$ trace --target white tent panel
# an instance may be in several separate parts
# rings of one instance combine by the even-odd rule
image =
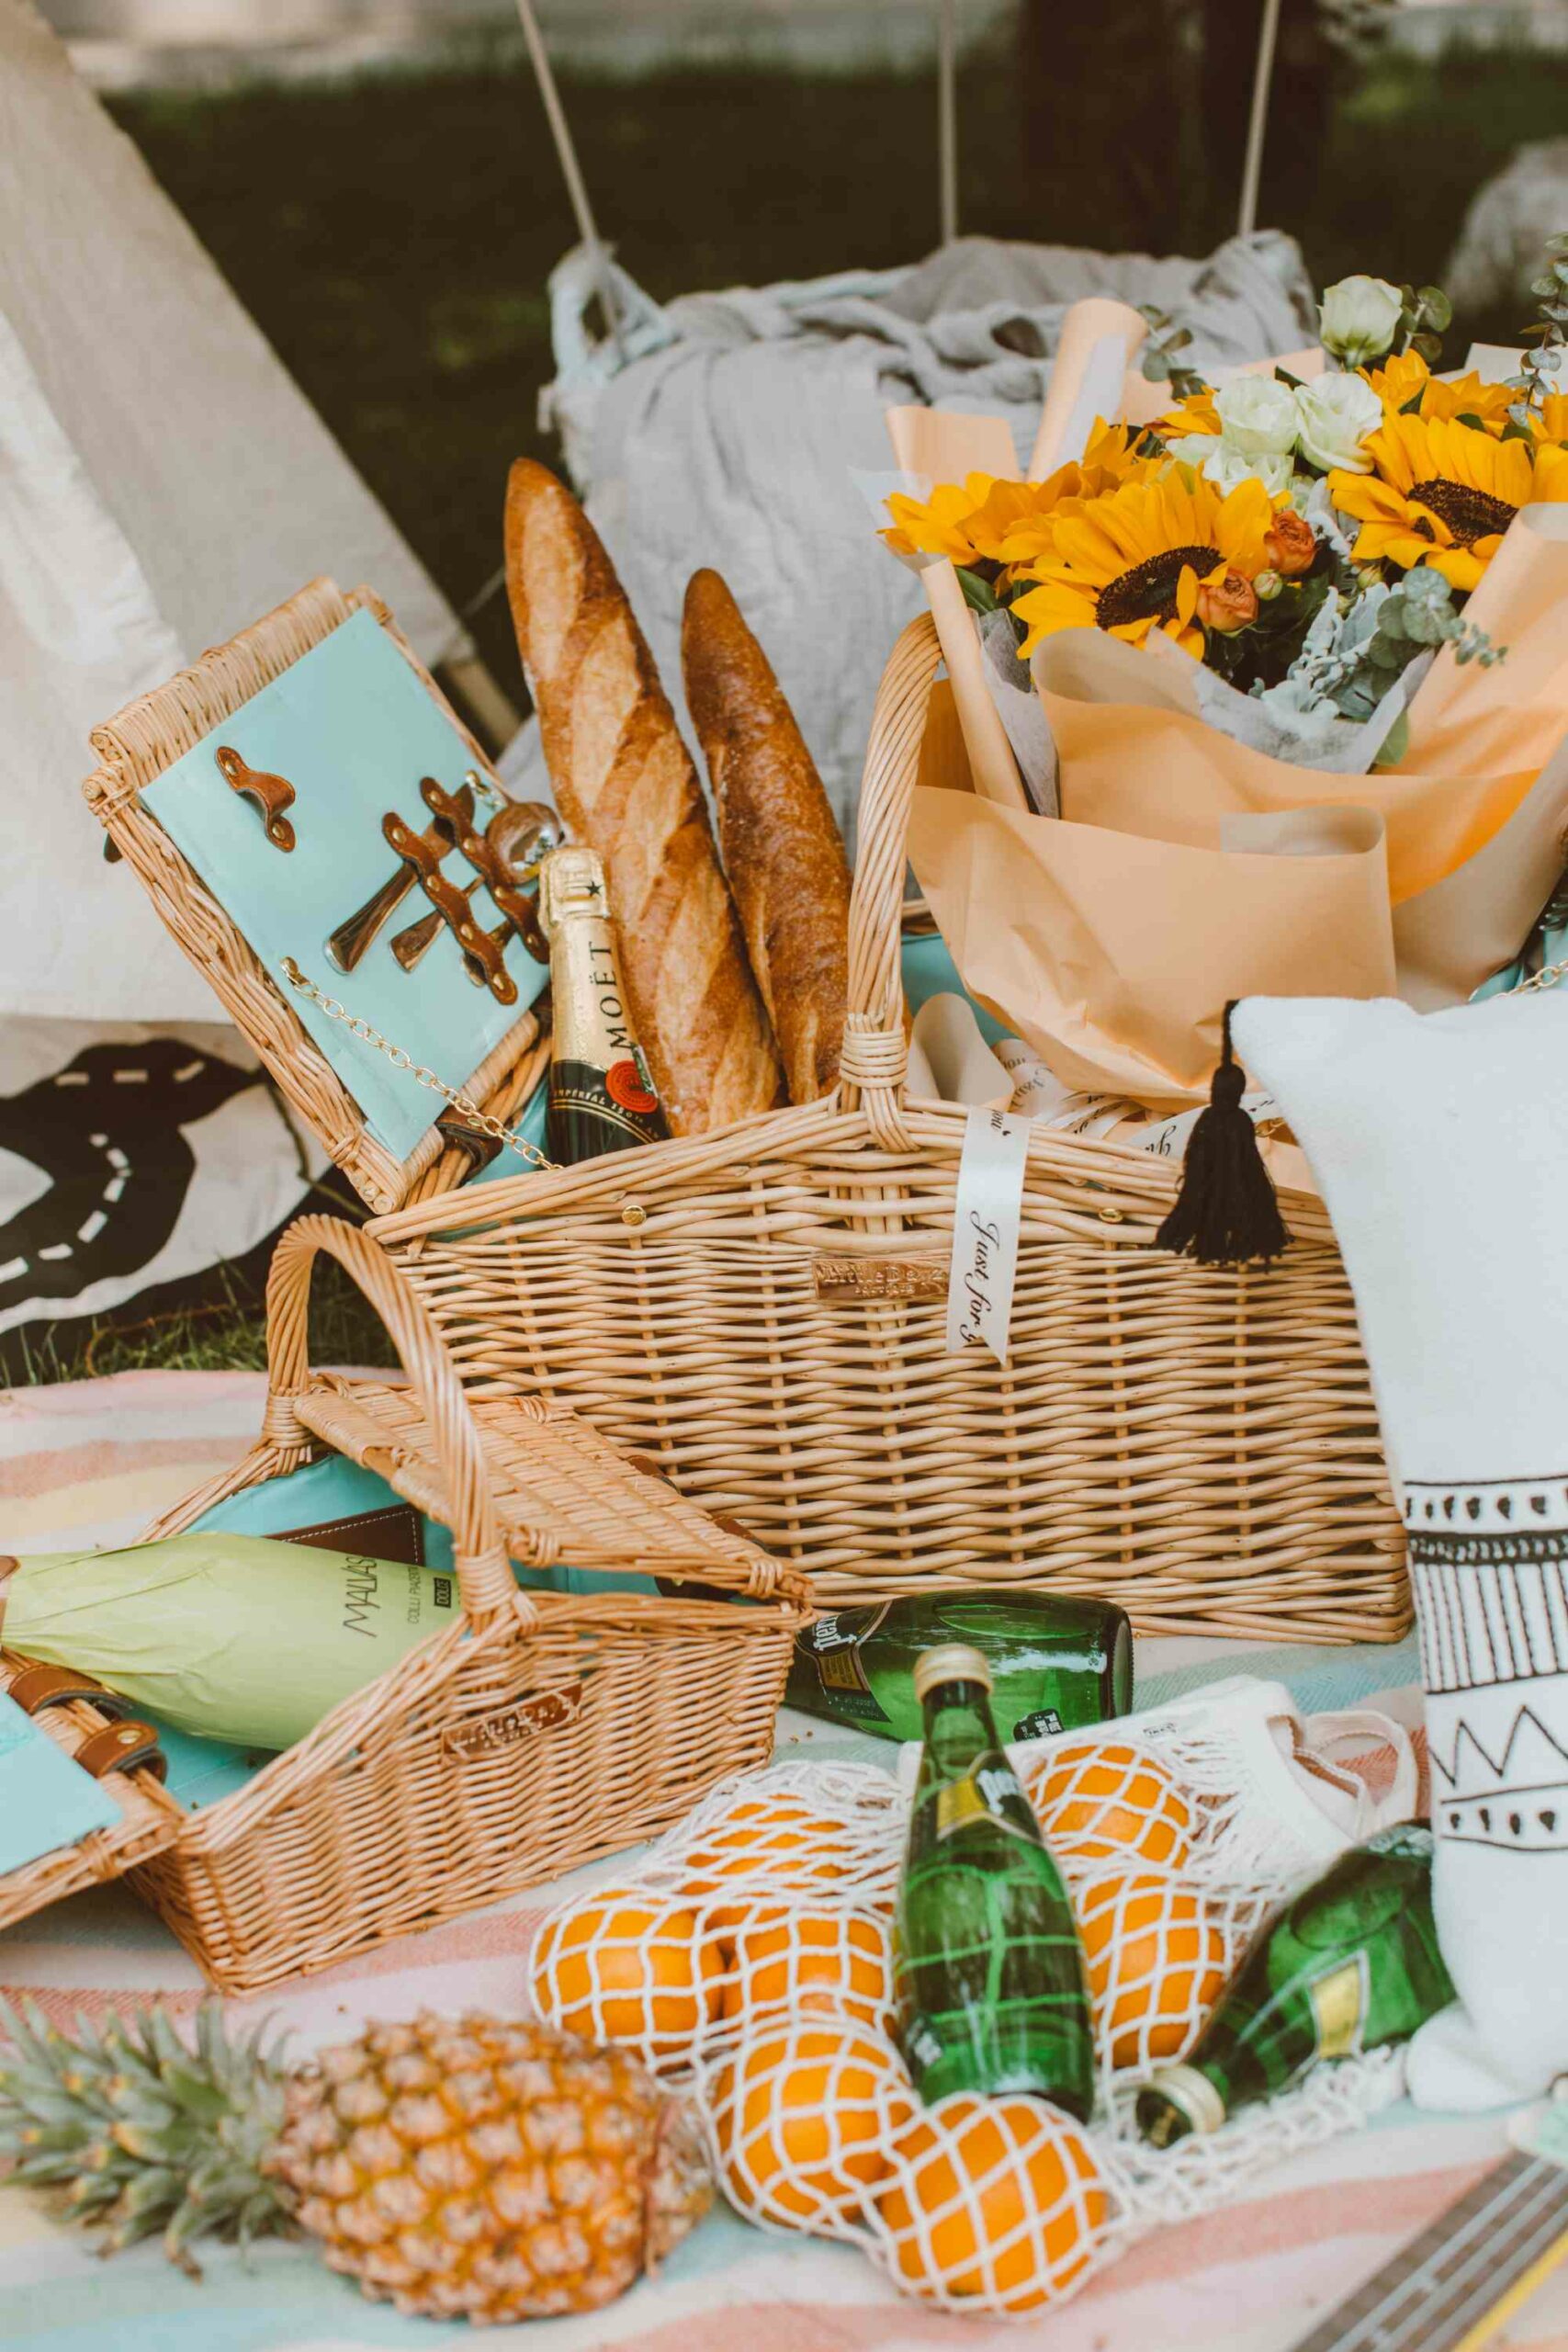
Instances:
[[[125,700],[270,609],[317,572],[378,586],[426,660],[447,650],[459,632],[450,608],[143,164],[82,84],[30,0],[0,0],[0,1012],[161,1021],[214,1017],[215,999],[164,935],[137,884],[101,861],[101,836],[77,789],[93,763],[86,731]]]

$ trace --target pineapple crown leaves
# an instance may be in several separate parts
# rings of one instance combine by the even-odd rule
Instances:
[[[205,2234],[250,2240],[289,2226],[289,2193],[268,2176],[267,2160],[286,2120],[286,2077],[265,2020],[246,2037],[230,2039],[217,2002],[205,2003],[197,2014],[194,2049],[180,2037],[166,2011],[155,2007],[97,2025],[77,2015],[74,2038],[51,2026],[33,2002],[18,2012],[0,1999],[0,2157],[12,2159],[14,2179],[58,2194],[69,2218],[105,2231],[106,2254],[161,2230],[170,2258],[193,2270],[188,2244]]]

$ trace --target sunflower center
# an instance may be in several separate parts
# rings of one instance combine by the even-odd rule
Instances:
[[[1414,483],[1408,496],[1439,517],[1461,547],[1468,547],[1479,537],[1506,533],[1517,510],[1510,503],[1470,486],[1439,477]]]
[[[1182,569],[1190,565],[1202,577],[1213,569],[1216,558],[1213,547],[1189,546],[1166,550],[1141,562],[1108,583],[1100,593],[1096,616],[1099,628],[1110,629],[1145,618],[1165,616],[1174,610],[1178,585]]]

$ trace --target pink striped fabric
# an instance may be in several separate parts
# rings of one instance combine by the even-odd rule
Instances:
[[[900,2296],[858,2255],[796,2236],[764,2234],[721,2212],[651,2281],[605,2313],[551,2324],[536,2340],[559,2352],[612,2345],[644,2352],[909,2352],[919,2347],[1038,2345],[1055,2352],[1287,2352],[1326,2310],[1440,2211],[1504,2146],[1496,2122],[1416,2117],[1401,2107],[1367,2132],[1292,2162],[1225,2213],[1145,2239],[1070,2305],[1021,2329],[932,2312]],[[429,2344],[462,2331],[400,2320],[325,2271],[306,2245],[268,2248],[249,2271],[223,2249],[209,2256],[200,2287],[168,2268],[156,2250],[138,2248],[105,2273],[29,2196],[0,2190],[0,2334],[9,2352],[304,2352]],[[249,1374],[132,1374],[82,1385],[0,1394],[0,1550],[29,1551],[130,1539],[151,1514],[236,1454],[254,1434],[264,1384]],[[507,2009],[523,2004],[527,1947],[551,1887],[294,1984],[265,2002],[300,2052],[351,2033],[361,2019],[470,2006]],[[161,1927],[123,1890],[74,1899],[0,1936],[0,1985],[62,2021],[159,1995],[184,2015],[202,1997],[198,1973]],[[1568,2352],[1568,2274],[1543,2289],[1495,2341],[1517,2352]],[[606,1883],[626,1867],[621,1860],[581,1874],[581,1883]]]

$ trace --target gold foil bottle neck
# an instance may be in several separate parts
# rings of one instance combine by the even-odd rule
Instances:
[[[984,1654],[967,1645],[949,1644],[923,1651],[918,1658],[912,1674],[916,1699],[922,1702],[929,1691],[942,1683],[961,1681],[981,1685],[988,1693],[993,1686],[991,1668]]]
[[[608,898],[604,864],[598,853],[588,845],[572,843],[554,850],[543,859],[539,871],[537,904],[540,922],[547,936],[553,936],[559,921],[574,914],[604,917],[608,914]]]

